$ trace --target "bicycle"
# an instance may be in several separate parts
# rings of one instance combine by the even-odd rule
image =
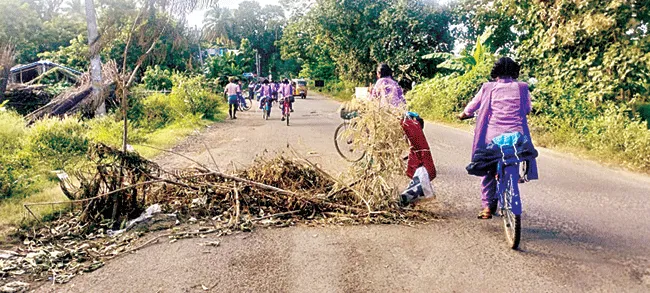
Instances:
[[[344,120],[336,129],[334,135],[334,142],[336,150],[342,158],[350,162],[358,162],[366,156],[366,151],[358,147],[354,148],[354,142],[351,136],[352,136],[355,131],[356,124],[350,120],[358,116],[358,112],[347,112],[343,109],[340,114],[341,118]]]
[[[366,150],[357,145],[355,149],[353,138],[352,139],[353,133],[359,133],[355,123],[351,121],[351,120],[359,115],[356,111],[348,112],[344,109],[340,113],[340,117],[344,120],[336,129],[334,135],[334,141],[336,149],[340,156],[346,160],[353,163],[362,160],[366,154]],[[407,112],[404,117],[407,119],[416,119],[423,126],[424,121],[420,118],[418,114],[414,112]],[[408,160],[408,151],[405,150],[406,154],[401,156],[403,160]],[[365,131],[367,135],[371,132],[367,129]]]
[[[238,98],[238,105],[239,111],[247,111],[251,109],[252,103],[252,97],[250,96],[247,97],[249,98],[244,98],[243,95],[239,95]],[[248,104],[247,102],[248,99]]]
[[[509,141],[507,142],[498,144],[501,150],[502,158],[498,163],[496,172],[497,186],[497,193],[499,204],[499,214],[503,220],[506,239],[510,248],[517,249],[520,243],[521,237],[521,224],[522,206],[518,184],[526,181],[527,162],[519,159],[515,146]],[[523,175],[519,174],[523,169]]]
[[[283,115],[286,120],[286,125],[289,126],[290,124],[289,119],[290,121],[290,98],[288,97],[284,97],[286,98],[282,99],[281,106],[282,112],[283,110]]]

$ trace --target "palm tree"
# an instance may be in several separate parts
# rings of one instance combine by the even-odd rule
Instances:
[[[226,44],[231,42],[230,38],[233,32],[233,28],[234,18],[231,10],[227,8],[223,8],[216,6],[206,12],[205,16],[204,25],[205,33],[208,39],[221,43]]]

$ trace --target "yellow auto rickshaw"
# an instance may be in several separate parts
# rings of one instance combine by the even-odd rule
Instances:
[[[303,99],[305,99],[306,98],[308,93],[307,82],[305,79],[296,79],[291,82],[294,84],[294,91],[293,95],[295,96],[299,96]]]

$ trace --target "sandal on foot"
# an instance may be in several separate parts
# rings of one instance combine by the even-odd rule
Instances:
[[[485,208],[479,213],[478,218],[479,219],[490,219],[492,218],[492,214],[490,210],[490,208]]]

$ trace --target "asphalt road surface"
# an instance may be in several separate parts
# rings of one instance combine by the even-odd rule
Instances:
[[[303,227],[264,229],[219,238],[221,246],[208,248],[197,245],[206,239],[190,239],[150,246],[134,254],[116,259],[97,271],[76,278],[66,285],[44,285],[38,289],[44,292],[417,292],[650,292],[650,177],[612,169],[548,150],[542,150],[539,162],[541,180],[521,185],[524,208],[521,250],[515,251],[507,249],[500,218],[480,222],[475,217],[480,207],[479,178],[467,175],[464,168],[468,162],[472,136],[469,132],[435,124],[427,124],[425,129],[439,173],[434,185],[437,191],[437,202],[429,207],[444,216],[443,220],[413,227],[394,225]],[[331,172],[341,171],[347,164],[337,156],[333,143],[333,132],[341,121],[336,112],[338,103],[314,94],[306,100],[297,100],[290,127],[279,121],[279,111],[274,107],[271,120],[263,122],[261,112],[253,110],[239,114],[238,120],[215,124],[201,134],[190,137],[174,149],[206,163],[211,162],[203,144],[209,145],[222,170],[249,164],[262,150],[281,151],[289,144]],[[164,167],[186,167],[192,165],[182,158],[166,155],[157,159]]]

